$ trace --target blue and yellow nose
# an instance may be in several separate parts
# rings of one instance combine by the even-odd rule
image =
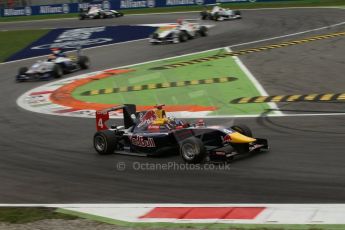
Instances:
[[[255,141],[256,141],[256,139],[246,136],[238,132],[234,132],[229,134],[224,138],[224,142],[225,141],[232,143],[244,144],[245,143],[251,143]]]

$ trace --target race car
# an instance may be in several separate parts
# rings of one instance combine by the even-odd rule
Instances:
[[[190,39],[191,39],[202,36],[202,37],[207,36],[208,32],[208,28],[207,27],[196,22],[196,20],[178,20],[177,24],[173,24],[166,26],[161,27],[157,29],[154,33],[150,35],[150,40],[149,40],[151,44],[168,43],[175,43],[184,42]]]
[[[94,135],[93,142],[95,150],[101,155],[115,153],[133,155],[148,156],[178,153],[186,163],[200,163],[208,161],[217,162],[222,162],[231,161],[235,156],[260,151],[266,151],[269,149],[267,139],[253,138],[251,130],[246,125],[234,125],[230,127],[220,125],[218,126],[207,126],[202,119],[195,123],[190,123],[173,118],[167,117],[163,105],[158,105],[149,110],[137,112],[134,104],[126,104],[119,106],[102,110],[96,112],[96,123],[97,131]],[[106,123],[109,119],[109,114],[114,112],[123,114],[124,126],[118,126],[113,125],[108,128]]]
[[[120,17],[124,15],[122,12],[119,12],[115,10],[104,10],[97,6],[92,6],[85,10],[81,9],[80,11],[79,18],[80,20],[89,19],[98,19],[111,18]]]
[[[241,13],[239,10],[232,10],[227,8],[223,8],[217,5],[215,5],[211,11],[207,10],[207,8],[205,8],[205,10],[200,13],[201,15],[201,19],[204,20],[211,20],[220,21],[232,19],[240,19],[242,18]]]
[[[80,55],[80,51],[77,52],[77,56],[67,56],[59,52],[55,53],[56,48],[54,48],[52,54],[48,56],[47,60],[40,60],[33,64],[30,68],[26,67],[21,67],[18,72],[16,79],[17,82],[29,81],[42,80],[48,80],[54,78],[60,78],[65,74],[69,73],[83,69],[88,69],[90,64],[89,59],[87,56]]]

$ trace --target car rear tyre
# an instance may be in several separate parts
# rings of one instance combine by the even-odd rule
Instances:
[[[174,34],[173,36],[172,43],[176,44],[180,42],[180,37],[178,35]]]
[[[79,65],[81,69],[88,69],[90,65],[90,62],[88,57],[86,56],[80,56],[78,61],[78,65]]]
[[[104,130],[106,131],[101,131],[97,132],[94,136],[94,147],[98,154],[103,155],[113,154],[116,149],[117,145],[117,140],[113,132],[108,130]]]
[[[206,150],[201,140],[195,137],[191,137],[181,142],[180,147],[180,154],[183,160],[187,163],[200,163],[205,159],[206,155]]]

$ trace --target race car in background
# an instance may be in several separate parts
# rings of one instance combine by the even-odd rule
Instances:
[[[120,17],[124,16],[124,14],[115,10],[104,10],[97,6],[92,6],[85,10],[81,9],[80,11],[79,18],[80,20],[89,19],[98,19],[111,18]]]
[[[211,20],[220,21],[232,19],[240,19],[242,18],[241,13],[239,10],[233,10],[226,8],[222,8],[217,4],[211,9],[213,10],[208,10],[206,6],[205,9],[205,10],[200,13],[201,15],[201,19],[204,20]]]
[[[65,74],[77,71],[83,69],[88,69],[90,64],[89,58],[80,54],[79,50],[76,55],[72,55],[68,56],[59,54],[50,54],[46,60],[40,60],[33,64],[30,68],[26,67],[21,67],[18,72],[16,79],[17,82],[29,81],[42,80],[48,80],[54,78],[60,78]]]
[[[190,39],[191,39],[199,37],[204,37],[208,35],[208,28],[205,26],[198,23],[194,19],[190,19],[188,20],[178,20],[177,24],[173,24],[161,27],[157,29],[154,33],[150,35],[150,40],[149,40],[151,44],[170,43],[175,43],[184,42]]]
[[[114,153],[144,156],[178,153],[186,163],[199,163],[207,161],[218,162],[228,161],[232,160],[235,156],[255,152],[268,150],[268,143],[266,139],[253,138],[251,130],[246,125],[235,125],[228,127],[223,125],[215,126],[207,126],[202,119],[195,123],[190,123],[173,118],[168,118],[163,107],[165,105],[159,105],[150,110],[137,112],[135,105],[131,104],[124,105],[102,110],[96,112],[96,123],[97,131],[94,135],[93,143],[96,151],[101,155]],[[112,125],[109,129],[106,124],[109,119],[110,112],[123,113],[123,126],[118,126]]]

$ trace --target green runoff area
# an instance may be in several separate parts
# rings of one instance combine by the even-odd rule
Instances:
[[[0,223],[7,224],[13,228],[19,224],[23,225],[41,220],[58,219],[66,221],[66,226],[68,226],[68,221],[79,219],[86,219],[100,223],[112,225],[116,228],[127,229],[217,229],[240,230],[339,230],[344,229],[344,225],[301,225],[303,224],[295,225],[267,224],[237,224],[215,223],[164,223],[160,222],[152,223],[138,223],[122,221],[88,214],[64,209],[56,208],[34,207],[0,207]]]
[[[221,5],[225,7],[230,7],[233,9],[243,9],[266,8],[293,7],[305,7],[328,6],[345,6],[344,0],[288,0],[286,1],[258,2],[230,3],[222,3]],[[149,8],[129,9],[119,10],[126,15],[134,14],[157,13],[179,12],[194,11],[200,11],[204,7],[199,5],[197,6],[187,6],[165,7]],[[78,15],[78,13],[72,13],[68,14],[43,15],[31,16],[22,16],[4,17],[0,17],[0,22],[23,21],[34,20],[51,19],[72,18],[76,18]]]
[[[39,30],[31,30],[9,31],[0,31],[0,42],[1,46],[0,51],[0,62],[3,62],[9,57],[15,53],[18,52],[37,40],[49,32],[50,31],[46,29],[43,29]]]
[[[229,101],[240,96],[261,95],[238,65],[233,57],[229,57],[171,69],[158,70],[150,69],[161,66],[205,57],[226,52],[222,49],[163,60],[128,67],[125,69],[134,69],[135,71],[109,77],[86,84],[77,88],[73,91],[72,96],[78,100],[82,101],[106,104],[118,104],[131,103],[139,105],[152,105],[157,104],[180,105],[188,105],[213,106],[219,108],[208,115],[214,116],[229,115],[254,115],[266,112],[269,108],[266,103],[260,104],[247,104],[237,105],[229,104]],[[238,80],[228,82],[196,85],[192,85],[169,88],[136,91],[93,95],[83,95],[84,92],[88,91],[113,88],[143,85],[149,84],[198,80],[205,79],[220,78],[223,77],[234,77]]]
[[[2,222],[14,224],[21,224],[33,222],[41,220],[50,219],[62,219],[69,220],[78,219],[79,217],[74,215],[66,214],[65,214],[61,212],[56,212],[56,208],[34,207],[0,207],[0,222]]]

